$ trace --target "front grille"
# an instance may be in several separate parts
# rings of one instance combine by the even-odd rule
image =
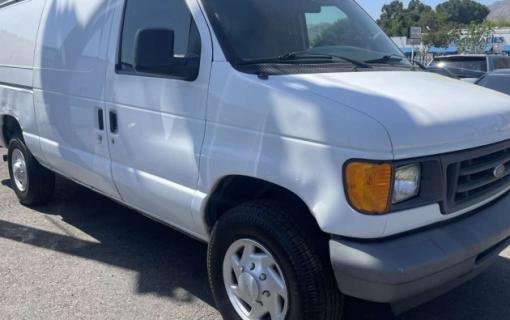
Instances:
[[[505,142],[472,150],[452,154],[444,156],[442,160],[443,166],[446,170],[447,195],[443,208],[444,213],[451,213],[480,203],[488,199],[498,193],[510,188],[510,140]]]

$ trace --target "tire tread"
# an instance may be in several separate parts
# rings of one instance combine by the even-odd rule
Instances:
[[[258,200],[243,204],[225,213],[219,220],[213,230],[208,257],[208,267],[210,271],[214,267],[210,264],[216,259],[212,256],[217,250],[213,247],[224,230],[228,230],[229,226],[239,224],[257,225],[275,235],[277,242],[283,243],[283,248],[290,250],[288,256],[293,269],[296,273],[299,280],[297,287],[301,293],[306,293],[306,298],[301,301],[303,313],[301,319],[336,320],[342,314],[343,306],[342,296],[338,290],[329,261],[329,257],[321,247],[327,239],[320,231],[306,225],[306,221],[301,221],[289,213],[294,209],[280,202],[269,200]],[[214,288],[215,284],[211,279],[211,283],[213,294],[222,288]]]
[[[41,165],[30,152],[24,143],[22,138],[18,136],[14,136],[9,143],[9,170],[12,186],[16,193],[21,204],[28,206],[37,206],[46,204],[53,196],[55,185],[55,174]],[[28,174],[29,188],[24,192],[19,191],[16,187],[13,181],[13,176],[11,164],[11,155],[14,148],[20,149],[23,153],[25,160]]]

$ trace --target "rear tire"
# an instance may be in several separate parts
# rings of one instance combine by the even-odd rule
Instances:
[[[342,317],[343,305],[343,297],[337,287],[328,256],[321,247],[327,238],[317,230],[297,221],[295,212],[279,203],[270,201],[256,201],[238,206],[223,215],[213,229],[208,251],[208,270],[211,289],[219,311],[226,320],[266,319],[271,320],[337,320]],[[279,314],[283,318],[274,317],[268,313],[264,314],[264,308],[271,304],[275,295],[271,290],[275,286],[266,283],[272,279],[270,274],[284,280],[276,283],[284,283],[279,288],[285,288],[283,296],[280,289],[275,289],[281,307],[276,309],[286,311]],[[245,258],[245,248],[251,248],[251,260]],[[273,269],[263,268],[268,260],[274,265]],[[257,315],[249,317],[250,310]]]
[[[46,204],[51,198],[53,194],[55,185],[55,176],[53,172],[40,165],[30,152],[21,138],[18,135],[10,140],[8,152],[8,163],[11,182],[12,187],[16,194],[21,204],[28,206],[34,206]]]

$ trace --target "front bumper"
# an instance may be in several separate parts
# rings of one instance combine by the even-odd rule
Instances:
[[[334,239],[330,241],[330,254],[339,289],[345,294],[366,300],[397,305],[402,305],[401,309],[408,309],[439,295],[472,278],[493,262],[500,252],[510,244],[510,195],[507,194],[494,203],[460,219],[428,229],[386,240],[359,241],[348,239]]]

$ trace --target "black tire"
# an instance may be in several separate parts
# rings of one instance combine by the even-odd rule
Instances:
[[[242,319],[235,310],[228,296],[223,279],[223,260],[227,251],[231,244],[240,239],[249,239],[261,244],[270,251],[279,265],[287,284],[289,296],[289,305],[286,320],[337,320],[342,317],[343,307],[343,296],[337,288],[327,251],[327,238],[318,230],[314,230],[305,223],[296,221],[296,216],[293,208],[288,208],[278,202],[268,201],[256,201],[240,205],[224,214],[214,226],[208,252],[208,270],[210,284],[215,301],[220,312],[225,320],[238,320]]]
[[[23,141],[20,137],[15,137],[10,140],[8,152],[8,163],[11,185],[17,196],[21,204],[28,206],[36,206],[45,204],[50,200],[53,195],[55,184],[55,176],[53,172],[41,166],[30,152]],[[20,150],[25,160],[27,176],[27,184],[24,190],[19,189],[15,181],[13,171],[13,154],[14,150]]]

